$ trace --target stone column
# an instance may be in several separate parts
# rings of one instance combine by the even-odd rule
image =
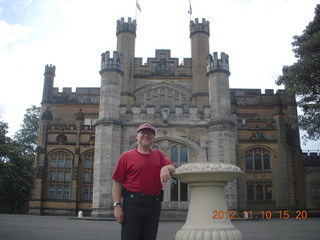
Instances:
[[[123,74],[122,69],[122,62],[123,58],[121,53],[113,52],[113,59],[108,52],[102,54],[101,67],[100,73],[101,77],[100,103],[99,110],[99,118],[96,123],[95,144],[94,169],[93,202],[92,217],[109,217],[113,216],[112,183],[111,176],[117,160],[120,154],[121,127],[122,123],[119,118],[119,111],[121,92],[121,82]]]
[[[134,67],[135,44],[136,34],[136,29],[137,25],[136,20],[132,20],[129,16],[128,21],[125,21],[123,17],[117,21],[117,27],[116,31],[117,39],[117,52],[123,55],[123,79],[121,85],[121,104],[125,104],[129,110],[131,107],[134,103],[134,99],[133,92],[135,85],[133,77]]]
[[[84,112],[83,114],[81,107],[78,112],[75,115],[75,120],[77,135],[76,139],[76,143],[73,167],[72,171],[71,188],[71,194],[70,199],[76,203],[75,210],[77,214],[80,209],[78,209],[79,199],[77,199],[77,196],[81,196],[82,192],[78,193],[79,189],[80,182],[78,181],[79,177],[80,153],[81,154],[80,146],[81,140],[81,129],[84,124],[84,118],[85,120]]]
[[[190,21],[190,25],[189,27],[190,31],[191,47],[192,69],[192,104],[197,105],[198,109],[202,110],[204,105],[208,105],[208,84],[206,76],[206,58],[209,53],[209,38],[210,34],[209,21],[203,18],[200,23],[198,18],[196,18],[195,21]]]
[[[293,159],[291,147],[288,145],[285,115],[282,109],[283,106],[278,92],[275,97],[274,108],[275,112],[273,116],[277,130],[277,136],[278,146],[276,155],[277,159],[273,172],[272,171],[274,181],[279,183],[274,189],[274,194],[277,200],[277,207],[280,209],[293,209],[296,207],[295,202],[295,189],[294,174],[295,176],[293,165]]]
[[[211,120],[209,123],[209,161],[215,163],[223,163],[236,165],[235,136],[235,125],[231,117],[230,89],[229,86],[229,62],[228,55],[222,52],[220,60],[216,52],[207,57],[207,73],[209,84],[209,99],[211,111]],[[227,184],[226,190],[228,205],[230,209],[237,209],[237,189],[236,182],[234,181]]]

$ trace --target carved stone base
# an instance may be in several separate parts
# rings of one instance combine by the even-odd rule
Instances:
[[[225,164],[201,163],[190,163],[177,168],[174,177],[178,178],[179,180],[188,184],[191,189],[189,210],[185,225],[176,233],[175,240],[242,240],[241,232],[234,227],[231,222],[230,217],[233,212],[228,212],[225,196],[224,186],[230,181],[244,173],[237,166]]]
[[[240,231],[234,228],[230,228],[232,229],[222,229],[218,230],[206,229],[182,229],[177,232],[175,238],[177,240],[183,239],[184,240],[195,240],[193,239],[200,240],[242,240],[242,235]]]

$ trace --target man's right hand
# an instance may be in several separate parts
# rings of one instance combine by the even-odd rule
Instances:
[[[117,222],[121,224],[122,224],[124,220],[123,216],[124,216],[122,207],[120,206],[122,205],[119,205],[115,207],[114,210],[114,215],[116,219]]]

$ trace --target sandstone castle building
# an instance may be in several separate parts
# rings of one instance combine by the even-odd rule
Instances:
[[[229,89],[229,56],[224,53],[209,53],[209,42],[210,32],[209,23],[206,19],[190,21],[191,58],[184,58],[183,63],[179,63],[179,59],[171,57],[170,50],[156,50],[154,57],[148,58],[146,64],[142,63],[142,58],[135,57],[136,21],[122,18],[116,24],[117,46],[114,52],[104,52],[101,56],[101,88],[78,88],[73,93],[70,88],[64,88],[60,93],[54,85],[55,65],[45,65],[43,94],[41,106],[42,110],[35,174],[29,208],[29,214],[75,214],[81,209],[85,214],[97,217],[111,217],[113,212],[113,202],[111,194],[111,175],[120,154],[136,146],[135,131],[138,125],[146,122],[156,126],[157,132],[153,147],[161,150],[178,166],[188,162],[212,162],[231,163],[240,167],[246,173],[228,186],[226,191],[229,208],[239,210],[255,210],[298,209],[307,207],[303,161],[298,131],[293,129],[291,117],[297,115],[297,108],[294,96],[285,95],[285,90],[265,90],[263,94],[260,89]],[[165,187],[163,215],[177,216],[185,211],[188,205],[188,186],[174,178]],[[224,149],[234,149],[235,154],[230,153]]]

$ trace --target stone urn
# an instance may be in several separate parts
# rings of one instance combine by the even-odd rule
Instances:
[[[242,240],[242,235],[240,231],[235,228],[230,219],[235,212],[231,211],[228,211],[226,200],[224,187],[229,182],[235,179],[239,176],[243,174],[239,167],[229,164],[220,164],[204,162],[199,163],[191,163],[185,164],[177,168],[173,176],[182,182],[187,183],[191,190],[189,208],[186,221],[183,227],[176,233],[175,240]]]

